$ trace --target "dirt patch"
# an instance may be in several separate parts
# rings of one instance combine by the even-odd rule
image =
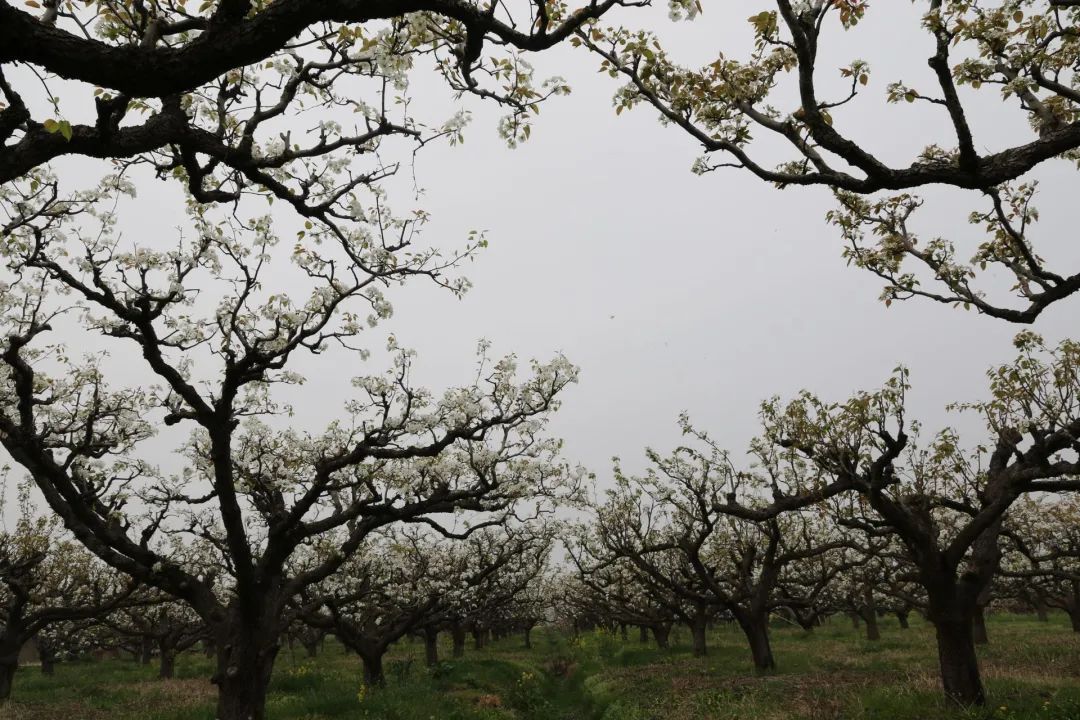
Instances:
[[[502,707],[502,700],[498,695],[488,694],[481,695],[476,698],[476,704],[478,707],[489,708],[497,708]]]
[[[191,679],[173,679],[125,684],[123,688],[132,690],[141,697],[156,697],[169,703],[193,704],[197,702],[216,699],[217,693],[216,687],[205,678]]]

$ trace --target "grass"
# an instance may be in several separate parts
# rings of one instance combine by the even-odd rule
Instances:
[[[712,632],[707,657],[691,657],[688,632],[675,630],[670,651],[606,633],[590,633],[573,640],[552,632],[537,632],[533,650],[524,650],[519,638],[510,638],[428,669],[423,664],[423,643],[402,642],[386,660],[387,687],[373,692],[361,689],[359,660],[331,641],[317,660],[284,649],[279,657],[268,702],[270,720],[384,719],[389,720],[990,720],[1077,720],[1080,716],[1080,635],[1073,634],[1062,616],[1043,624],[1030,617],[995,615],[990,622],[991,644],[980,648],[980,660],[991,703],[984,709],[964,712],[947,709],[940,696],[932,629],[914,620],[908,631],[885,619],[881,641],[867,642],[848,622],[838,619],[809,633],[790,627],[774,627],[772,635],[778,670],[762,677],[751,673],[749,652],[738,629],[720,626]],[[215,689],[208,681],[212,661],[195,652],[178,658],[176,680],[157,681],[156,670],[124,659],[60,664],[52,678],[31,667],[19,669],[12,702],[0,707],[1,720],[209,720],[214,717]],[[440,649],[444,658],[451,656],[448,644]]]

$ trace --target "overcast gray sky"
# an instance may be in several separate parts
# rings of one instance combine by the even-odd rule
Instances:
[[[697,177],[688,170],[699,149],[680,130],[662,127],[647,107],[615,117],[610,100],[619,83],[597,72],[597,60],[567,45],[535,59],[539,73],[564,75],[575,91],[546,105],[527,144],[508,150],[494,132],[500,109],[467,99],[474,116],[463,146],[434,145],[420,153],[414,171],[425,193],[416,199],[405,182],[391,198],[397,208],[423,207],[433,215],[423,239],[446,248],[460,246],[471,229],[487,230],[491,245],[465,268],[475,287],[462,301],[419,282],[392,293],[396,316],[370,336],[376,346],[391,332],[419,353],[416,380],[436,391],[471,380],[476,340],[490,338],[496,351],[543,359],[560,350],[582,369],[581,383],[568,392],[552,429],[566,439],[566,455],[606,477],[613,454],[638,470],[646,444],[665,449],[679,441],[675,418],[684,410],[723,445],[740,451],[757,429],[757,403],[773,394],[788,396],[805,387],[834,400],[879,385],[899,362],[912,370],[911,410],[931,431],[950,421],[944,403],[985,397],[987,367],[1012,358],[1011,338],[1020,327],[926,302],[897,303],[887,310],[877,299],[881,285],[870,275],[844,266],[838,233],[823,221],[831,199],[825,190],[778,190],[734,169]],[[904,163],[930,142],[953,145],[943,110],[918,105],[885,106],[885,84],[896,79],[915,85],[929,75],[930,38],[919,28],[920,4],[878,1],[855,33],[844,36],[832,26],[821,68],[824,80],[833,81],[833,67],[858,57],[871,61],[874,72],[864,100],[836,115],[839,128],[865,140],[887,159]],[[752,39],[746,17],[768,5],[760,2],[711,2],[697,22],[675,26],[663,8],[623,12],[616,17],[627,25],[656,27],[677,57],[693,65],[713,60],[719,48],[738,58]],[[1061,272],[1073,272],[1080,260],[1071,216],[1076,195],[1075,170],[1060,161],[1044,168],[1036,248]],[[338,354],[311,366],[297,419],[316,428],[339,407],[343,381],[366,370]],[[925,234],[956,237],[969,258],[978,239],[964,218],[981,204],[970,194],[929,189],[920,224]],[[992,150],[1030,137],[1023,115],[991,91],[980,93],[974,125],[978,147]],[[127,219],[133,232],[169,237],[180,208],[156,187],[147,188]],[[419,114],[435,125],[455,109],[435,75],[417,71],[413,87]],[[1074,330],[1078,301],[1069,300],[1045,313],[1035,328],[1054,341]],[[80,162],[72,172],[101,171],[94,163]],[[116,354],[118,368],[135,362]]]
[[[464,228],[488,229],[492,244],[467,272],[476,286],[461,303],[420,287],[398,294],[393,325],[400,338],[420,351],[420,369],[433,386],[452,382],[466,370],[474,340],[481,335],[528,357],[559,349],[582,368],[582,382],[568,394],[555,426],[567,441],[567,454],[605,472],[612,454],[639,468],[644,445],[666,448],[680,440],[674,420],[682,409],[726,446],[740,450],[757,429],[757,405],[771,394],[791,395],[804,387],[835,400],[882,382],[899,362],[913,371],[912,411],[931,430],[959,419],[943,410],[946,402],[985,397],[987,367],[1011,359],[1017,326],[928,302],[898,303],[887,309],[877,300],[881,284],[867,273],[844,266],[838,233],[823,221],[832,199],[824,190],[777,189],[735,169],[698,177],[688,170],[699,149],[679,129],[661,126],[649,107],[614,116],[610,98],[618,83],[597,71],[597,60],[566,46],[545,56],[538,67],[567,77],[575,92],[546,106],[531,141],[517,150],[504,150],[493,131],[495,109],[479,107],[464,147],[434,149],[420,158],[417,173],[426,191],[422,204],[434,214],[428,240],[452,238]],[[885,106],[886,84],[902,79],[910,85],[927,78],[931,41],[919,27],[919,3],[874,3],[864,23],[846,37],[834,27],[827,36],[845,46],[823,52],[835,67],[857,57],[871,61],[874,73],[863,102],[835,115],[841,129],[865,140],[885,158],[904,164],[929,143],[953,144],[944,110],[917,105]],[[718,48],[736,57],[750,45],[749,16],[769,3],[713,2],[698,21],[675,26],[658,9],[621,14],[627,24],[657,28],[674,56],[694,65],[715,59]],[[1070,210],[1076,196],[1075,169],[1062,161],[1040,171],[1038,251],[1071,273],[1080,263]],[[961,257],[971,257],[980,236],[966,222],[967,213],[982,206],[972,194],[928,188],[920,225],[924,233],[961,239]],[[987,150],[1032,137],[1022,114],[992,91],[979,93],[973,122],[979,147]],[[1076,301],[1066,301],[1042,316],[1035,327],[1050,340],[1075,332]],[[823,80],[840,77],[822,61]]]

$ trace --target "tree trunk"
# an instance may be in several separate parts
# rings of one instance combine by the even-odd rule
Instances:
[[[480,629],[477,628],[472,631],[474,642],[474,649],[477,650],[483,649],[485,642],[484,632]]]
[[[525,649],[532,649],[531,634],[533,627],[532,625],[526,625],[524,629],[524,645]]]
[[[669,624],[662,623],[652,626],[652,631],[658,647],[665,650],[670,648],[670,633],[671,627]]]
[[[301,643],[305,649],[306,657],[310,659],[314,659],[318,656],[319,642],[316,638],[316,640],[307,641],[301,640]]]
[[[153,647],[153,638],[148,635],[141,636],[140,657],[140,661],[141,665],[146,666],[150,665],[152,661]]]
[[[974,644],[987,644],[989,641],[985,620],[985,610],[983,606],[977,606],[974,613],[972,625],[972,633]]]
[[[43,675],[50,676],[55,675],[55,656],[51,654],[40,655],[41,671]]]
[[[439,664],[438,651],[438,630],[433,627],[426,627],[423,629],[425,648],[425,656],[427,667],[433,667]]]
[[[649,637],[648,628],[645,625],[639,626],[639,641],[643,644],[648,643]]]
[[[230,633],[224,637],[219,637],[215,644],[218,649],[218,668],[212,680],[219,689],[216,720],[266,720],[265,705],[267,692],[274,663],[279,649],[278,636],[266,628],[245,628]]]
[[[880,631],[878,623],[876,600],[871,587],[866,585],[863,592],[863,605],[862,616],[866,624],[866,637],[868,641],[876,641],[880,640]]]
[[[620,637],[623,642],[627,642],[629,638],[628,629],[628,625],[625,623],[620,623]]]
[[[9,699],[11,695],[14,676],[18,667],[18,651],[0,658],[0,703]]]
[[[176,654],[174,650],[163,645],[159,645],[159,650],[160,656],[159,661],[160,665],[159,670],[159,679],[170,679],[174,677],[175,673],[175,666]]]
[[[903,610],[899,610],[895,613],[899,622],[900,628],[906,630],[910,628],[909,619],[909,611]]]
[[[707,655],[707,642],[706,638],[707,620],[706,616],[702,613],[692,618],[691,625],[693,656],[700,657]]]
[[[459,658],[463,657],[466,639],[466,631],[459,623],[455,623],[451,628],[452,640],[452,657]]]
[[[1080,633],[1080,605],[1072,605],[1067,610],[1070,620],[1073,632]]]
[[[877,618],[876,609],[868,606],[863,617],[866,627],[866,639],[869,641],[879,641],[881,636]]]
[[[760,672],[768,672],[775,669],[775,661],[772,653],[768,627],[767,615],[763,617],[742,616],[737,619],[744,633],[749,644],[755,669]]]
[[[363,666],[363,677],[365,685],[370,688],[381,687],[385,687],[385,678],[382,665],[383,651],[375,650],[365,651],[360,653]]]
[[[962,707],[985,704],[985,695],[981,680],[972,632],[971,620],[956,616],[946,619],[939,619],[935,623],[939,659],[943,688],[947,699]]]
[[[1030,601],[1034,608],[1037,618],[1039,622],[1048,622],[1048,611],[1043,593],[1039,591],[1035,591],[1030,597]]]

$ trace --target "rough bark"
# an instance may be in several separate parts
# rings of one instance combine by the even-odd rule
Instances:
[[[1080,633],[1080,604],[1069,608],[1068,612],[1073,632]]]
[[[880,632],[878,621],[876,600],[871,587],[866,585],[863,591],[862,605],[863,605],[861,613],[866,625],[866,637],[868,641],[876,641],[880,639]]]
[[[373,649],[360,652],[363,666],[363,678],[366,686],[372,688],[385,686],[385,677],[382,663],[384,651],[377,649]]]
[[[18,651],[0,657],[0,702],[10,699],[14,677],[18,666]]]
[[[768,629],[767,615],[763,616],[746,616],[737,618],[740,626],[744,633],[749,645],[755,669],[760,672],[768,672],[775,669],[775,661],[771,649],[771,644]]]
[[[655,625],[651,628],[657,645],[661,649],[669,649],[670,645],[670,634],[671,626],[668,624],[662,623]]]
[[[533,627],[532,625],[526,625],[523,632],[524,636],[524,647],[527,649],[532,649],[531,634]]]
[[[692,641],[693,656],[699,657],[707,655],[707,641],[706,637],[707,623],[707,618],[703,613],[692,618],[690,625]]]
[[[906,630],[910,628],[909,619],[909,611],[903,610],[899,610],[895,612],[897,618],[899,622],[900,628]]]
[[[439,664],[438,649],[438,629],[429,626],[423,629],[425,649],[425,659],[428,667],[433,667]]]
[[[935,623],[940,668],[944,692],[949,700],[962,707],[967,707],[985,704],[985,694],[981,680],[972,632],[971,617],[953,616],[954,617],[937,619]]]
[[[455,658],[461,658],[464,654],[466,639],[466,630],[459,624],[455,623],[451,628],[452,642],[452,656]]]
[[[877,614],[875,608],[868,608],[865,612],[864,618],[866,627],[866,639],[869,641],[877,641],[881,639],[880,630],[877,618]]]
[[[159,648],[160,655],[159,662],[159,679],[170,679],[174,677],[175,673],[175,667],[176,653],[174,649],[161,645]]]
[[[150,665],[152,661],[153,647],[153,638],[147,634],[140,637],[140,664],[144,666]]]
[[[987,644],[989,641],[985,619],[985,610],[983,606],[977,606],[973,616],[972,629],[973,640],[975,644]]]
[[[211,681],[218,685],[219,693],[216,720],[266,720],[265,703],[273,665],[279,648],[277,636],[267,637],[271,634],[265,627],[261,632],[248,628],[234,633],[217,641],[218,653],[218,669]]]

